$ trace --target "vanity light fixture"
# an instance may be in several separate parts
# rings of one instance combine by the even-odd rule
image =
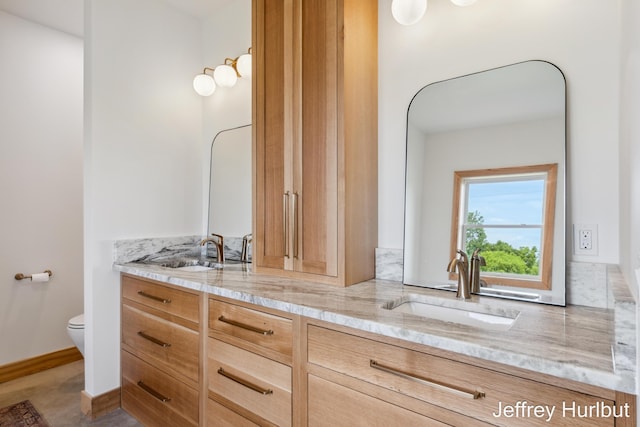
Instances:
[[[417,23],[425,14],[427,7],[427,0],[392,0],[391,8],[394,19],[400,24],[408,26]],[[462,7],[474,4],[478,0],[450,0],[454,5]]]
[[[224,63],[214,68],[205,67],[202,73],[195,76],[193,83],[194,90],[201,96],[209,96],[213,94],[217,86],[226,87],[232,87],[236,84],[238,77],[250,77],[252,68],[251,51],[249,47],[248,52],[234,59],[230,58],[226,58]],[[208,74],[208,70],[212,75]]]
[[[427,7],[427,0],[393,0],[391,7],[393,18],[399,23],[403,25],[412,25],[418,22],[425,14]]]
[[[457,6],[463,7],[471,5],[475,3],[476,3],[477,0],[451,0],[451,2]]]

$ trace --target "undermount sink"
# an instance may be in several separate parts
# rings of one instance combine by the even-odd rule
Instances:
[[[214,259],[209,260],[202,258],[169,258],[171,259],[155,260],[154,263],[161,265],[161,266],[183,271],[204,271],[216,269],[221,269],[225,266],[219,263]]]
[[[186,265],[188,266],[176,267],[175,268],[176,270],[187,271],[195,272],[206,271],[216,269],[221,269],[217,267],[212,267],[201,265]]]
[[[516,290],[512,290],[489,287],[482,286],[479,292],[474,295],[497,297],[506,299],[528,301],[542,301],[542,298],[540,294],[533,293]],[[456,292],[457,288],[457,284],[453,283],[429,283],[428,287]]]
[[[202,257],[198,258],[194,257],[158,257],[160,258],[147,259],[143,261],[138,261],[147,264],[160,266],[182,271],[197,272],[228,269],[235,270],[246,270],[249,268],[247,263],[231,260],[227,260],[224,264],[220,263],[219,264],[215,258],[206,258]]]
[[[383,309],[425,318],[466,325],[489,330],[507,330],[511,328],[519,315],[519,311],[489,306],[476,303],[456,300],[455,301],[414,294],[410,294],[387,302],[382,305]]]

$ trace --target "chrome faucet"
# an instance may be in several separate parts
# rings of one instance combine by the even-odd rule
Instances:
[[[466,253],[460,250],[456,252],[462,257],[455,256],[450,262],[447,268],[448,272],[458,272],[458,283],[456,295],[456,298],[464,300],[471,298],[469,279],[469,267],[468,257]]]
[[[486,266],[486,259],[478,254],[482,250],[479,248],[473,252],[471,259],[469,276],[470,278],[470,293],[479,293],[481,286],[483,282],[480,278],[480,266]]]
[[[201,246],[205,246],[210,242],[215,244],[217,252],[217,259],[219,264],[224,264],[225,260],[224,253],[224,240],[223,236],[218,234],[212,233],[212,237],[208,237],[202,240],[200,243]]]
[[[483,282],[480,278],[480,266],[486,266],[486,261],[483,257],[479,255],[480,249],[476,249],[473,253],[470,260],[467,254],[463,250],[458,250],[457,253],[461,257],[455,256],[450,262],[447,268],[448,272],[458,272],[458,285],[456,297],[463,300],[471,298],[471,293],[480,293],[480,288]]]

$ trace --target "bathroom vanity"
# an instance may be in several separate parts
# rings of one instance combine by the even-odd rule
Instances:
[[[569,425],[620,426],[635,425],[635,372],[617,367],[611,351],[620,345],[615,310],[573,306],[558,307],[477,297],[469,303],[470,311],[484,310],[493,315],[517,314],[515,320],[507,330],[496,330],[391,310],[389,301],[420,301],[455,308],[457,303],[451,294],[427,289],[402,287],[396,282],[370,281],[344,288],[260,275],[237,269],[191,272],[130,262],[115,266],[122,274],[122,407],[147,425],[205,425],[267,425],[298,426],[373,425],[381,422],[385,425]]]

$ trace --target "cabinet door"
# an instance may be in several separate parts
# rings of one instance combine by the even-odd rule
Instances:
[[[290,214],[286,191],[291,191],[292,185],[291,145],[292,141],[292,92],[293,88],[292,37],[293,20],[292,13],[292,0],[254,0],[253,5],[253,45],[256,53],[253,91],[254,153],[255,171],[254,184],[254,219],[255,223],[254,252],[254,261],[258,267],[283,269],[290,250],[287,240],[291,233],[287,226],[288,218]]]
[[[369,0],[253,0],[253,42],[255,57],[253,110],[255,127],[254,228],[254,260],[258,273],[273,269],[293,271],[286,275],[348,286],[374,276],[373,253],[377,240],[377,2]]]
[[[615,407],[614,401],[596,396],[496,371],[466,363],[344,333],[310,325],[308,329],[308,361],[311,366],[316,365],[338,373],[394,392],[409,399],[415,399],[451,411],[453,415],[465,416],[493,425],[515,427],[548,426],[551,422],[553,426],[612,427],[616,423],[613,417],[603,416],[584,416],[576,415],[585,408]],[[518,402],[528,403],[519,415],[515,412]],[[551,415],[531,412],[534,406],[536,411],[545,410],[553,411]]]
[[[258,425],[211,399],[207,399],[207,427],[259,427]]]
[[[199,418],[199,398],[198,391],[142,360],[125,351],[121,351],[122,396],[121,401],[122,408],[139,420],[146,426],[152,427],[175,426],[197,426]]]
[[[292,369],[288,366],[218,340],[208,338],[208,384],[209,392],[215,394],[220,399],[228,401],[272,423],[282,427],[292,426]]]
[[[301,0],[301,42],[301,136],[295,150],[296,164],[297,223],[294,247],[296,271],[333,276],[337,276],[338,238],[338,142],[340,133],[339,108],[339,72],[342,63],[339,58],[339,0]]]
[[[309,390],[308,401],[308,419],[309,427],[334,426],[366,427],[373,426],[384,426],[423,427],[432,426],[443,427],[449,425],[435,420],[348,388],[314,376],[310,375],[308,385]]]
[[[256,262],[258,266],[334,276],[337,275],[337,198],[338,70],[338,0],[259,0],[254,3],[254,44],[258,53],[255,86],[254,120],[256,124],[256,194]]]

